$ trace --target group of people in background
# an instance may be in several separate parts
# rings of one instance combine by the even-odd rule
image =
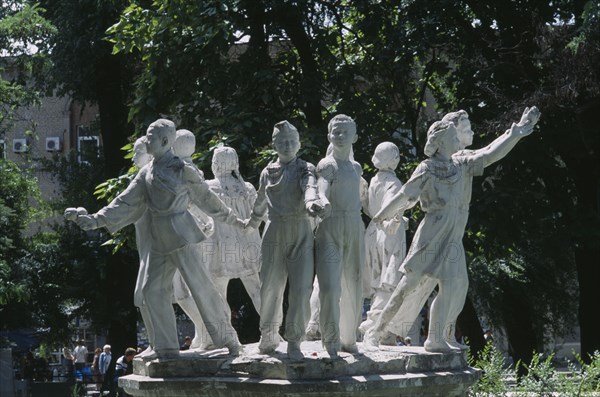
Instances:
[[[122,356],[117,357],[112,354],[111,345],[107,344],[102,347],[95,348],[91,366],[91,381],[96,384],[97,390],[101,392],[101,395],[107,395],[111,397],[119,397],[128,396],[123,389],[118,387],[118,378],[133,373],[133,360],[134,356],[141,352],[141,349],[131,348],[127,348]],[[90,380],[86,378],[85,369],[87,366],[89,353],[84,340],[79,340],[72,352],[68,347],[64,346],[62,352],[64,362],[67,368],[67,379],[71,379],[80,378],[85,382]]]

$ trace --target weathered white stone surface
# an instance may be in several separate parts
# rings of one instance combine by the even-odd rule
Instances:
[[[273,354],[263,355],[258,352],[258,344],[245,345],[243,353],[238,357],[227,356],[227,349],[182,352],[179,359],[155,360],[134,359],[134,374],[120,379],[120,385],[126,388],[127,392],[135,396],[272,396],[276,395],[299,396],[464,396],[467,389],[479,376],[479,370],[468,367],[464,353],[426,353],[422,347],[386,346],[377,351],[363,351],[362,344],[358,344],[359,354],[340,353],[337,359],[331,359],[319,341],[304,342],[301,349],[306,359],[299,361],[289,360],[287,353],[287,342],[282,342]]]

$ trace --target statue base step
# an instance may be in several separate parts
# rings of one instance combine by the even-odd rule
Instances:
[[[119,379],[120,386],[133,396],[156,397],[246,397],[282,395],[288,397],[309,396],[313,397],[350,396],[372,397],[387,396],[464,396],[469,386],[479,378],[480,371],[467,365],[465,352],[447,353],[428,353],[421,347],[382,346],[380,351],[364,351],[360,342],[358,354],[340,353],[337,358],[331,359],[318,341],[301,343],[305,359],[301,361],[289,360],[286,353],[287,344],[283,341],[273,355],[259,355],[257,344],[245,345],[243,353],[237,357],[228,356],[225,349],[210,351],[183,351],[178,359],[154,360],[145,360],[138,358],[134,359],[134,374]]]

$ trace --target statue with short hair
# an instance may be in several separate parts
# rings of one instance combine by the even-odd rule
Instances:
[[[374,217],[375,221],[381,222],[402,216],[402,212],[420,202],[425,215],[416,232],[405,260],[400,268],[404,275],[375,324],[365,334],[364,341],[367,346],[377,346],[385,330],[391,325],[395,316],[409,313],[411,318],[405,317],[406,322],[412,323],[414,315],[422,306],[422,301],[438,285],[439,291],[431,304],[428,337],[424,344],[425,350],[432,352],[444,352],[463,349],[453,337],[456,318],[464,304],[468,287],[467,269],[462,239],[467,220],[471,193],[472,177],[482,175],[484,168],[504,157],[522,137],[530,135],[541,114],[536,107],[526,108],[519,123],[513,123],[508,131],[485,148],[477,151],[461,151],[467,142],[460,137],[456,124],[447,120],[435,122],[428,130],[425,153],[429,158],[421,163],[400,191],[392,197]],[[461,133],[471,132],[469,123]]]
[[[361,199],[362,171],[360,164],[353,160],[352,146],[358,139],[356,124],[351,117],[339,114],[329,121],[327,135],[332,151],[318,163],[317,168],[319,199],[323,208],[319,213],[321,221],[317,228],[315,236],[315,267],[320,289],[319,295],[320,305],[320,329],[322,342],[331,358],[335,358],[340,349],[350,353],[357,353],[357,330],[362,311],[362,274],[365,258],[364,234],[365,230],[361,215],[362,203]]]
[[[180,355],[175,316],[172,305],[173,277],[176,270],[180,271],[208,328],[211,338],[217,347],[226,346],[232,354],[238,354],[241,347],[235,331],[232,327],[227,304],[202,266],[196,266],[199,244],[205,237],[201,226],[190,210],[190,205],[195,205],[212,218],[243,227],[244,223],[209,189],[200,171],[194,166],[175,156],[172,149],[176,136],[175,124],[171,120],[160,119],[149,125],[146,134],[147,153],[153,156],[152,161],[142,168],[126,189],[108,205],[91,215],[76,215],[75,222],[86,231],[103,227],[113,232],[138,221],[147,210],[148,224],[147,234],[148,238],[147,266],[142,288],[143,296],[154,331],[154,349],[146,357],[171,358]],[[64,215],[71,216],[72,211],[68,209]]]
[[[370,221],[365,233],[366,261],[364,276],[364,295],[371,298],[371,304],[366,320],[362,322],[359,328],[363,333],[374,324],[401,278],[402,274],[399,270],[406,254],[406,237],[407,219],[400,217],[381,223]],[[372,157],[372,163],[378,171],[371,179],[369,184],[367,205],[365,209],[368,216],[373,217],[381,208],[390,199],[401,189],[402,185],[395,172],[400,160],[400,153],[398,147],[391,142],[383,142],[377,146]],[[386,344],[396,345],[396,335],[392,334],[387,336]]]

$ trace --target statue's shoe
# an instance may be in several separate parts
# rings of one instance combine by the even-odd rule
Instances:
[[[373,327],[364,334],[363,341],[363,347],[368,351],[374,351],[379,349],[379,338],[375,331],[374,333]]]
[[[465,345],[460,343],[455,340],[446,340],[446,342],[450,347],[453,350],[459,351],[468,350],[469,348],[469,346]]]
[[[367,319],[360,324],[358,329],[364,336],[369,329],[373,327],[375,323],[370,319]]]
[[[354,344],[342,344],[341,347],[341,351],[353,354],[358,354],[359,352],[358,347],[356,343],[352,343]]]
[[[425,351],[433,353],[446,353],[455,351],[450,347],[450,345],[444,341],[440,342],[436,342],[428,340],[426,340],[424,344],[424,347]]]
[[[327,352],[331,359],[337,359],[338,357],[338,353],[340,349],[340,347],[339,343],[323,343],[324,346]]]
[[[228,348],[229,352],[230,355],[235,356],[239,356],[243,351],[243,347],[239,342],[236,337],[236,339],[226,343],[224,347]]]
[[[218,348],[219,347],[215,346],[212,342],[204,342],[206,343],[202,343],[196,348],[203,351],[214,350]],[[189,348],[193,348],[194,345],[192,344],[193,345]]]
[[[279,345],[279,338],[277,338],[277,341],[272,340],[275,338],[261,336],[261,337],[258,348],[260,354],[270,354],[274,353],[276,349]]]
[[[179,350],[177,349],[165,349],[163,350],[154,350],[148,354],[143,357],[143,358],[147,360],[160,359],[158,360],[165,359],[174,359],[179,358]]]
[[[296,361],[300,361],[304,359],[305,358],[300,348],[300,342],[292,342],[288,341],[287,353],[290,360]]]
[[[144,351],[136,355],[136,357],[143,358],[147,358],[147,357],[155,354],[153,348],[150,346],[148,346]]]

